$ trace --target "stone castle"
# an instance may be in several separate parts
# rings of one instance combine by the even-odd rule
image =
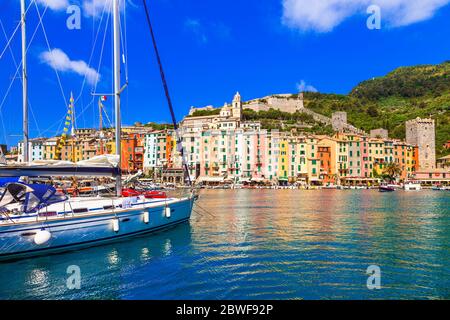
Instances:
[[[284,112],[294,113],[300,111],[304,109],[304,103],[303,92],[297,95],[287,94],[281,94],[269,96],[263,97],[265,98],[254,99],[243,103],[241,97],[239,91],[235,96],[232,103],[232,109],[237,110],[239,104],[243,109],[250,109],[256,112],[263,111],[268,111],[270,108]],[[210,111],[216,109],[212,106],[208,106],[200,108],[191,107],[189,114],[191,116],[197,111]],[[220,109],[229,109],[230,107],[226,102],[223,107],[220,107]]]
[[[246,109],[250,109],[257,112],[262,111],[267,111],[272,108],[283,112],[294,113],[298,111],[302,111],[304,108],[304,100],[303,93],[299,93],[298,95],[286,94],[282,94],[267,96],[263,98],[251,100],[245,103],[244,108]]]
[[[336,132],[349,132],[357,134],[364,134],[366,133],[362,130],[353,126],[347,122],[347,116],[346,112],[334,112],[331,118],[315,112],[309,109],[304,106],[304,96],[302,92],[298,94],[278,94],[243,102],[239,93],[239,91],[234,97],[231,107],[227,102],[221,108],[215,108],[212,106],[208,106],[200,108],[192,107],[189,112],[189,116],[192,117],[196,111],[211,111],[220,109],[220,116],[212,116],[194,117],[199,119],[202,118],[215,118],[215,122],[217,122],[221,119],[230,119],[230,118],[242,120],[242,109],[249,109],[256,112],[263,111],[267,111],[271,109],[278,110],[284,112],[293,113],[298,112],[305,113],[313,117],[315,121],[324,125],[330,125]],[[195,119],[184,118],[183,123],[185,124],[192,123]]]

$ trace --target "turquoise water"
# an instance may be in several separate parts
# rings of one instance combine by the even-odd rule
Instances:
[[[189,222],[163,232],[105,246],[45,257],[0,264],[0,299],[384,299],[450,299],[450,192],[436,191],[382,193],[366,190],[333,190],[311,191],[289,190],[210,190],[202,192],[198,205],[209,210],[209,214],[197,208]],[[378,265],[381,269],[381,290],[368,290],[366,284],[368,276],[365,271],[369,265]],[[66,285],[67,268],[72,265],[79,266],[81,273],[81,289],[69,290]]]

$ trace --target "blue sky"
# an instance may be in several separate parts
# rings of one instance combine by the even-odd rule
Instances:
[[[450,59],[450,0],[315,0],[241,0],[217,1],[195,0],[148,0],[159,45],[179,121],[188,111],[190,106],[221,105],[232,98],[238,90],[245,100],[276,93],[295,93],[300,87],[327,93],[347,93],[362,80],[382,75],[400,66],[439,63]],[[78,127],[98,126],[97,102],[92,103],[91,90],[97,82],[97,92],[110,92],[112,83],[110,26],[106,34],[103,56],[98,72],[100,79],[96,82],[97,69],[99,65],[107,12],[103,16],[99,37],[90,64],[89,60],[104,4],[111,0],[100,0],[95,15],[92,10],[92,0],[38,0],[41,15],[49,5],[43,20],[53,54],[49,54],[45,38],[41,28],[37,31],[28,51],[31,137],[52,136],[62,129],[61,124],[67,109],[54,71],[49,65],[57,68],[66,100],[72,90],[77,98]],[[171,121],[166,104],[140,0],[127,0],[126,16],[129,86],[123,95],[123,123]],[[1,108],[0,131],[0,143],[15,144],[21,137],[21,81],[16,78]],[[20,16],[19,0],[2,0],[0,6],[0,18],[8,39],[12,34]],[[11,53],[8,48],[0,59],[0,104],[16,71]],[[66,26],[68,4],[78,4],[81,9],[81,30],[69,30]],[[368,30],[366,8],[375,3],[381,8],[381,30]],[[27,0],[30,7],[28,14],[28,39],[32,37],[38,23],[36,7]],[[16,63],[20,62],[20,31],[12,40],[11,50]],[[0,53],[4,50],[6,42],[5,36],[0,28]],[[112,99],[104,104],[112,118]],[[87,77],[83,91],[81,89],[85,73]]]

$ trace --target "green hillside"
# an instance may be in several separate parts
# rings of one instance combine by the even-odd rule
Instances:
[[[367,131],[381,127],[387,128],[390,132],[390,136],[397,138],[405,138],[405,121],[419,117],[430,117],[435,119],[437,126],[436,141],[437,155],[442,156],[450,153],[442,147],[443,143],[450,139],[450,62],[446,62],[439,65],[425,65],[410,67],[403,67],[395,70],[386,76],[365,81],[354,88],[349,95],[344,95],[313,93],[305,93],[305,106],[319,113],[329,116],[335,111],[346,111],[348,115],[348,121],[355,126]]]

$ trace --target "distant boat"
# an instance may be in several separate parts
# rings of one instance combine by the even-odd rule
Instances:
[[[433,185],[432,190],[437,191],[446,191],[450,190],[450,187],[442,186],[436,186],[438,185],[434,186]]]
[[[392,186],[385,185],[381,185],[379,188],[379,192],[391,192],[395,191],[395,188]]]
[[[404,190],[407,191],[418,191],[422,189],[421,184],[418,182],[413,181],[409,181],[404,184]]]

